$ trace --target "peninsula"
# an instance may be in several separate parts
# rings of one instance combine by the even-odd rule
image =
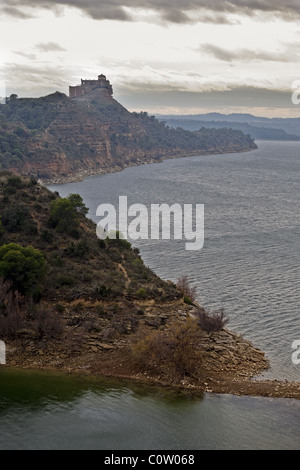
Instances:
[[[6,367],[39,368],[123,378],[151,384],[166,385],[196,393],[210,392],[277,397],[300,398],[300,384],[274,381],[252,380],[270,365],[263,352],[255,347],[246,339],[228,329],[224,312],[207,312],[183,291],[179,284],[164,281],[144,265],[138,251],[125,240],[97,240],[96,225],[86,217],[87,210],[80,196],[75,194],[62,198],[43,187],[33,178],[19,177],[3,171],[0,175],[0,211],[1,215],[0,234],[0,337],[6,346]]]

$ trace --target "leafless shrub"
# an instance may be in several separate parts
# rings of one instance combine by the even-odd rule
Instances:
[[[184,298],[187,303],[191,303],[195,302],[196,298],[196,294],[197,288],[195,287],[191,287],[188,279],[185,275],[178,280],[176,287],[182,294]]]
[[[26,316],[25,299],[16,291],[15,293],[12,288],[9,282],[2,283],[0,285],[0,330],[1,336],[13,338],[17,336],[18,331],[24,327]]]
[[[41,305],[37,311],[35,315],[34,322],[34,328],[37,334],[40,339],[45,338],[50,339],[54,339],[59,337],[63,334],[65,327],[64,323],[59,316],[55,310],[46,305]]]
[[[168,329],[162,330],[152,330],[140,329],[131,345],[131,349],[134,359],[143,367],[153,369],[161,373],[174,380],[182,379],[185,375],[192,375],[196,373],[201,364],[202,356],[200,346],[201,332],[195,320],[189,318],[184,321],[176,320],[171,323]]]
[[[169,356],[170,352],[170,348],[169,341],[168,337],[165,331],[155,330],[150,330],[142,326],[138,331],[131,345],[131,349],[133,356],[137,363],[143,367],[157,368],[160,367],[165,360],[165,358]]]
[[[225,315],[225,311],[223,308],[210,313],[204,310],[198,309],[195,313],[197,320],[198,324],[202,330],[208,333],[220,331],[225,327],[229,320]]]

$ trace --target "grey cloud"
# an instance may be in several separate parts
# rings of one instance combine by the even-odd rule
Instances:
[[[189,18],[188,17],[184,12],[177,9],[170,8],[163,11],[162,16],[165,21],[173,23],[178,23],[180,24],[190,22]]]
[[[291,113],[295,108],[291,100],[291,90],[272,90],[264,88],[245,86],[233,86],[223,91],[214,89],[195,92],[188,91],[175,85],[166,87],[164,83],[158,84],[149,83],[143,84],[132,81],[127,83],[121,81],[114,83],[115,98],[127,108],[146,111],[151,109],[174,108],[194,109],[221,110],[226,108],[239,107],[247,109],[258,108],[290,109]],[[68,94],[68,85],[77,82],[77,71],[71,67],[42,65],[43,64],[31,64],[24,65],[16,63],[10,63],[0,69],[0,78],[5,84],[8,96],[12,93],[17,93],[20,97],[36,96],[43,96],[58,91]]]
[[[231,18],[225,14],[218,14],[214,12],[213,13],[207,14],[203,14],[199,16],[199,21],[203,22],[204,23],[209,23],[221,25],[226,24],[233,25],[240,24],[240,21],[236,19]]]
[[[143,110],[147,110],[147,108],[171,108],[208,109],[220,109],[234,107],[249,108],[268,108],[291,109],[295,108],[291,101],[291,90],[273,90],[262,88],[247,86],[236,86],[224,91],[216,90],[197,92],[192,92],[173,89],[168,91],[162,90],[158,87],[151,90],[144,91],[138,86],[135,91],[131,84],[130,94],[126,88],[118,88],[116,98],[125,106],[132,109]]]
[[[34,63],[29,64],[9,63],[0,68],[0,78],[5,84],[8,94],[15,93],[21,97],[42,96],[57,91],[68,92],[69,77],[73,77],[74,71],[62,66],[52,66]]]
[[[57,43],[51,42],[47,42],[49,43],[42,43],[36,44],[35,48],[40,52],[60,52],[67,51]]]
[[[220,60],[225,61],[232,61],[234,56],[235,52],[226,50],[218,46],[216,46],[212,44],[204,44],[206,45],[202,45],[199,49],[201,53],[202,52],[210,55]]]
[[[32,61],[36,60],[37,57],[36,54],[28,52],[20,51],[13,51],[13,53],[29,60]]]
[[[121,0],[64,0],[2,0],[2,8],[3,12],[12,16],[17,16],[18,11],[23,7],[27,7],[31,9],[33,17],[35,9],[42,8],[53,10],[55,13],[60,12],[60,9],[65,6],[74,7],[81,10],[89,16],[97,20],[103,20],[107,19],[112,20],[128,20],[132,19],[128,16],[123,7],[130,5],[123,4]],[[30,15],[29,11],[25,14]],[[137,3],[136,0],[132,0]]]
[[[3,8],[3,13],[9,16],[11,16],[20,19],[27,19],[32,18],[32,15],[26,14],[18,9],[18,8],[8,6]]]
[[[57,7],[70,6],[78,8],[91,17],[98,20],[107,19],[111,19],[127,21],[133,19],[126,10],[125,7],[136,9],[145,9],[155,11],[161,16],[164,21],[172,23],[184,23],[194,21],[201,19],[201,12],[205,14],[202,15],[203,21],[219,23],[225,23],[229,21],[225,15],[232,13],[235,14],[244,14],[250,16],[260,12],[265,12],[281,16],[287,19],[291,19],[296,16],[300,16],[300,4],[299,0],[289,0],[285,2],[277,0],[212,0],[208,3],[207,0],[175,0],[125,0],[93,0],[2,0],[2,11],[13,16],[17,16],[21,14],[21,7],[30,7],[33,9],[40,7],[44,8],[57,9]]]
[[[277,52],[279,53],[254,50],[246,49],[228,50],[212,44],[205,44],[199,47],[200,52],[208,54],[222,61],[230,62],[237,61],[265,61],[286,62],[290,62],[291,58],[290,52],[294,49],[294,45],[287,46],[283,52]]]

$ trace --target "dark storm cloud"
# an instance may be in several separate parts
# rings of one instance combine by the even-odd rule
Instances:
[[[227,22],[226,15],[231,13],[236,14],[244,14],[250,16],[260,12],[266,12],[275,14],[290,19],[300,15],[300,4],[299,0],[289,0],[285,2],[277,0],[210,0],[210,2],[204,0],[125,0],[93,0],[2,0],[2,11],[16,17],[21,17],[26,14],[21,9],[25,7],[36,8],[45,8],[55,10],[60,7],[65,6],[75,7],[81,10],[91,17],[97,20],[111,19],[128,21],[132,20],[132,17],[126,8],[141,9],[156,11],[164,21],[172,23],[185,23],[198,20],[199,18],[203,20],[207,19],[210,22],[223,23]],[[203,14],[210,11],[210,15]]]

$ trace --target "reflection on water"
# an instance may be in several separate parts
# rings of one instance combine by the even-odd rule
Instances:
[[[125,380],[73,374],[60,373],[56,371],[24,370],[4,367],[0,369],[0,415],[7,412],[11,407],[15,412],[16,407],[19,409],[29,409],[33,411],[37,410],[51,404],[63,404],[75,402],[91,392],[99,397],[106,396],[108,392],[110,397],[116,399],[122,395],[130,387],[132,397],[141,400],[149,395],[149,391],[146,387],[130,383]],[[172,403],[173,408],[179,404],[181,408],[184,403],[188,404],[201,399],[201,392],[193,394],[187,391],[177,391],[169,387],[161,387],[151,386],[151,395],[159,398],[161,402]]]
[[[0,370],[0,449],[50,449],[163,450],[174,449],[181,450],[214,449],[295,449],[299,447],[300,437],[299,427],[300,419],[300,408],[298,402],[291,400],[280,400],[227,396],[207,395],[203,398],[190,395],[182,395],[167,389],[133,385],[123,382],[92,377],[30,371],[23,371],[4,368]]]

